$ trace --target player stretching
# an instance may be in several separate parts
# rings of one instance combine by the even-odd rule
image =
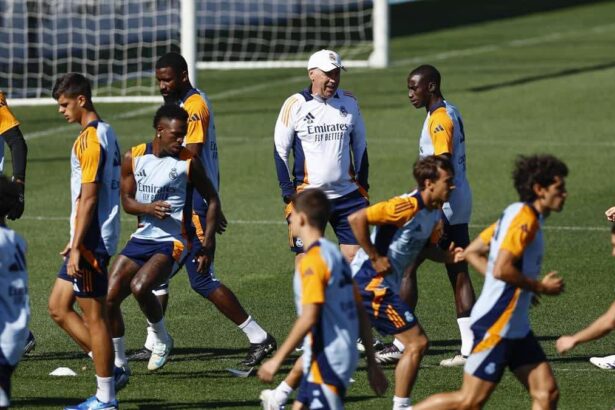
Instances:
[[[180,105],[189,113],[188,128],[184,144],[186,148],[201,160],[215,189],[219,190],[219,177],[218,154],[214,116],[209,100],[204,92],[192,87],[188,74],[186,60],[178,53],[167,53],[156,62],[156,75],[162,95],[167,102]],[[252,366],[259,364],[276,346],[275,339],[266,332],[245,310],[233,292],[216,278],[213,261],[206,272],[198,272],[194,260],[206,238],[204,233],[207,229],[205,217],[207,210],[207,204],[195,189],[193,195],[193,213],[189,230],[191,247],[190,253],[184,261],[192,289],[215,305],[217,309],[243,331],[250,343],[250,348],[242,364]],[[168,282],[155,290],[165,309],[168,298]],[[144,349],[136,354],[136,358],[148,356],[153,334],[151,327],[148,327],[148,337]]]
[[[291,232],[302,240],[306,254],[298,264],[294,279],[295,300],[299,316],[285,341],[272,358],[259,367],[258,376],[263,382],[271,382],[286,357],[303,341],[303,379],[293,409],[344,409],[343,400],[351,377],[357,365],[358,353],[355,342],[360,332],[366,343],[369,382],[376,393],[382,395],[387,387],[386,379],[376,363],[372,346],[371,331],[367,317],[360,303],[360,297],[351,277],[350,269],[336,245],[322,237],[330,214],[330,204],[325,194],[318,189],[308,189],[292,198],[292,210],[289,218]]]
[[[90,83],[83,75],[75,73],[69,73],[57,79],[51,94],[59,104],[59,111],[69,123],[78,123],[82,129],[71,150],[71,234],[69,243],[61,253],[65,257],[50,297],[50,311],[55,321],[81,346],[92,352],[97,381],[97,390],[95,395],[79,405],[66,407],[66,409],[114,409],[118,407],[113,374],[113,352],[104,300],[107,292],[107,266],[110,258],[115,252],[120,229],[119,202],[120,153],[115,134],[109,125],[100,119],[92,103]],[[84,317],[79,316],[72,307],[75,296]],[[55,316],[54,306],[60,306],[65,315]]]
[[[411,402],[410,394],[416,379],[421,360],[427,348],[428,341],[411,307],[405,304],[399,296],[400,284],[404,272],[421,255],[439,262],[450,263],[454,261],[452,252],[445,252],[435,245],[441,231],[441,208],[453,190],[454,171],[449,161],[444,157],[429,156],[415,162],[413,173],[419,188],[414,192],[389,199],[356,212],[349,217],[350,224],[361,247],[351,265],[354,279],[360,289],[364,307],[367,311],[374,327],[382,334],[395,335],[396,339],[403,344],[404,349],[395,370],[395,395],[393,402],[393,410],[410,408]],[[370,239],[369,225],[376,225]]]
[[[443,205],[444,223],[444,232],[439,245],[446,250],[453,241],[457,246],[466,247],[469,243],[468,223],[470,219],[472,202],[472,195],[466,176],[465,134],[461,116],[457,108],[444,99],[440,88],[441,76],[434,66],[424,65],[413,70],[408,77],[409,99],[415,108],[426,108],[427,114],[419,140],[420,158],[430,155],[442,155],[449,158],[455,170],[454,189],[448,202]],[[476,297],[468,273],[467,263],[464,261],[453,264],[446,264],[447,273],[454,292],[457,321],[461,337],[460,353],[449,359],[442,360],[440,365],[449,367],[463,365],[472,345],[472,335],[469,316]],[[418,299],[418,293],[416,273],[423,260],[421,257],[407,272],[401,287],[401,297],[414,309]],[[395,362],[404,348],[396,338],[394,344],[379,352],[376,358],[381,362]]]
[[[186,203],[192,186],[207,200],[208,206],[206,217],[205,241],[194,256],[198,272],[206,272],[212,260],[215,247],[215,235],[220,219],[220,203],[216,192],[199,159],[182,146],[187,131],[188,113],[178,106],[168,104],[159,108],[154,116],[153,125],[156,131],[152,142],[135,146],[124,155],[121,179],[121,195],[123,208],[127,213],[138,216],[138,228],[114,262],[111,268],[107,301],[116,357],[115,362],[117,366],[126,366],[124,335],[125,329],[120,306],[123,300],[132,293],[154,331],[155,340],[148,366],[148,370],[156,370],[164,366],[173,347],[173,341],[164,324],[162,307],[152,290],[168,279],[174,263],[178,261],[187,245],[183,233],[191,214],[190,202]]]
[[[8,181],[6,177],[0,175],[0,315],[2,326],[0,337],[0,409],[8,409],[10,404],[11,377],[21,357],[28,338],[28,324],[30,316],[28,285],[28,276],[26,268],[26,245],[24,240],[16,233],[6,227],[6,217],[15,207],[20,200],[21,190],[17,183]]]
[[[472,311],[471,320],[474,337],[474,346],[465,366],[462,386],[459,391],[434,395],[414,406],[414,410],[435,409],[478,409],[483,407],[500,380],[507,366],[528,390],[533,402],[532,409],[556,409],[559,393],[554,376],[543,351],[531,329],[528,316],[533,294],[559,295],[564,289],[563,280],[553,271],[538,280],[544,255],[542,225],[551,212],[562,211],[567,195],[564,180],[568,173],[567,165],[551,155],[536,155],[517,158],[513,179],[520,201],[507,207],[498,221],[481,233],[463,253],[471,264],[486,277],[482,292]]]

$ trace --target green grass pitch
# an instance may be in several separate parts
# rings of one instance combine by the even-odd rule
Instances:
[[[413,109],[407,99],[406,74],[420,63],[432,63],[442,71],[444,96],[461,109],[466,129],[469,179],[475,196],[471,235],[497,218],[507,204],[517,199],[510,178],[513,160],[518,153],[550,152],[559,156],[569,164],[569,197],[564,211],[547,221],[545,271],[556,270],[566,279],[566,292],[558,298],[543,297],[541,305],[532,311],[532,322],[553,367],[561,390],[561,409],[607,409],[615,405],[615,374],[596,369],[587,360],[591,355],[615,354],[614,335],[578,348],[564,358],[557,355],[553,343],[560,334],[580,329],[604,311],[614,299],[615,263],[610,257],[609,231],[602,211],[615,204],[613,118],[615,99],[615,23],[615,3],[607,2],[392,39],[392,66],[385,70],[350,69],[342,76],[342,86],[357,95],[367,127],[370,164],[371,201],[379,201],[412,188],[410,168],[417,155],[418,137],[426,112]],[[286,233],[272,155],[274,122],[285,98],[308,84],[303,69],[200,72],[199,83],[211,98],[216,118],[220,153],[222,206],[230,222],[228,231],[219,238],[216,265],[218,276],[236,293],[248,311],[281,342],[295,319],[291,285],[293,258],[286,246]],[[22,361],[13,378],[13,403],[16,408],[57,408],[83,400],[95,391],[92,364],[46,314],[46,301],[61,261],[58,253],[68,240],[69,188],[69,152],[79,127],[66,125],[54,107],[14,108],[29,142],[28,177],[25,218],[10,225],[27,238],[31,293],[32,327],[38,343],[36,352]],[[177,344],[170,362],[159,373],[149,374],[143,362],[133,363],[130,385],[118,395],[123,409],[253,409],[259,406],[258,395],[263,386],[254,378],[236,379],[223,370],[241,360],[248,344],[242,333],[189,287],[185,272],[172,280],[167,325]],[[438,361],[455,353],[458,335],[451,291],[442,267],[425,263],[419,274],[420,297],[417,314],[431,341],[413,393],[415,403],[432,393],[459,388],[463,370],[438,368]],[[152,138],[151,120],[155,106],[100,104],[98,110],[117,130],[122,150]],[[529,409],[529,397],[519,383],[508,373],[486,406],[491,409]],[[376,398],[367,386],[363,362],[347,398],[347,409],[385,409],[391,407],[392,389],[384,398]],[[131,298],[124,305],[129,350],[140,348],[145,336],[145,320]],[[69,379],[47,375],[58,366],[69,366],[79,374]],[[122,245],[135,226],[134,218],[122,215]],[[480,292],[482,280],[473,274],[474,287]],[[392,366],[385,371],[392,382]]]

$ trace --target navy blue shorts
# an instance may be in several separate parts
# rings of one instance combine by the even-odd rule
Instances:
[[[359,289],[363,303],[363,305],[369,316],[373,327],[384,335],[393,335],[401,333],[413,327],[418,323],[417,319],[412,310],[406,303],[402,301],[398,294],[388,286],[384,280],[383,276],[377,274],[368,259],[361,267],[354,277],[354,279]]]
[[[82,249],[79,267],[81,272],[82,278],[72,277],[67,274],[67,268],[68,256],[64,261],[57,275],[58,278],[73,283],[73,288],[75,296],[85,298],[96,298],[105,296],[107,294],[108,280],[108,273],[107,269],[110,258],[109,254],[101,253],[93,253],[87,250]]]
[[[307,381],[307,377],[303,377],[299,390],[296,397],[296,401],[303,403],[308,409],[337,410],[344,408],[343,401],[343,393],[344,389],[325,384],[318,384]]]
[[[179,261],[184,250],[184,245],[178,241],[160,241],[148,240],[132,237],[128,242],[120,254],[130,259],[141,267],[153,256],[156,254],[162,254],[169,257],[175,261]]]
[[[196,260],[196,256],[202,247],[202,242],[197,239],[192,242],[192,248],[185,262],[185,266],[190,282],[192,289],[204,297],[208,297],[214,291],[219,288],[222,284],[215,276],[214,263],[212,262],[207,272],[203,273],[199,273],[197,270],[198,263]]]
[[[183,265],[186,269],[192,289],[207,299],[210,294],[223,284],[215,277],[214,262],[210,266],[208,272],[200,274],[197,270],[198,263],[196,259],[197,254],[202,248],[203,233],[206,226],[206,220],[205,216],[198,214],[193,214],[192,219],[193,222],[192,227],[196,230],[192,234],[192,238],[190,250],[188,253],[174,268],[171,278],[175,276],[181,269]],[[153,291],[158,294],[163,294],[168,293],[169,282],[167,281]]]
[[[495,383],[500,381],[507,366],[512,371],[522,366],[546,362],[546,357],[537,339],[531,331],[524,338],[518,339],[509,339],[503,338],[490,343],[485,336],[483,332],[479,333],[474,331],[474,345],[471,353],[467,360],[464,370],[465,372],[483,380]]]
[[[331,204],[331,213],[329,221],[338,239],[339,244],[354,245],[358,244],[355,238],[348,221],[348,216],[355,212],[368,206],[370,202],[357,190],[338,198],[330,200]],[[290,223],[289,226],[289,243],[291,250],[296,253],[303,253],[303,245],[298,237],[294,237],[290,232]],[[289,212],[287,207],[286,217],[288,223]]]

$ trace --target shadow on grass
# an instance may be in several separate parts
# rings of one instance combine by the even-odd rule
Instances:
[[[245,407],[260,408],[261,404],[260,400],[235,401],[231,401],[211,400],[213,401],[208,401],[193,403],[175,403],[171,402],[159,403],[147,403],[138,406],[139,410],[168,409],[174,410],[187,409],[213,409],[222,408]],[[348,396],[344,399],[345,403],[349,403],[360,402],[372,399],[377,396],[361,395],[363,396]]]
[[[606,62],[608,63],[597,64],[592,66],[571,68],[555,72],[524,77],[513,80],[497,83],[469,88],[468,91],[479,93],[505,88],[523,85],[544,80],[554,79],[586,73],[607,70],[615,67],[615,62]]]
[[[14,398],[10,399],[12,407],[19,408],[48,407],[53,406],[63,407],[64,406],[77,404],[84,401],[84,397],[30,397],[26,399]],[[153,406],[151,407],[138,407],[141,408],[168,408],[166,404],[163,401],[154,399],[136,400],[134,399],[130,400],[121,400],[121,403],[130,403],[142,405],[144,402],[146,406]]]
[[[137,409],[142,410],[167,409],[173,410],[188,409],[213,409],[222,408],[245,407],[260,408],[260,400],[236,401],[221,401],[211,401],[192,403],[180,403],[166,402],[157,404],[155,403],[150,404],[148,403],[139,405]]]
[[[58,360],[70,360],[89,359],[83,352],[75,351],[71,351],[67,352],[63,351],[61,352],[52,352],[36,353],[36,352],[23,356],[23,361],[35,361]]]

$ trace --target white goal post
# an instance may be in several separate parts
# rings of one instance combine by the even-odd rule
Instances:
[[[0,88],[6,92],[12,105],[53,104],[50,91],[56,76],[71,71],[81,72],[93,82],[95,102],[161,102],[154,76],[155,61],[167,51],[180,51],[188,62],[190,78],[196,85],[198,69],[238,69],[304,67],[310,54],[322,48],[330,48],[339,52],[347,66],[380,68],[388,66],[389,16],[389,0],[26,0],[0,0],[0,84]]]

